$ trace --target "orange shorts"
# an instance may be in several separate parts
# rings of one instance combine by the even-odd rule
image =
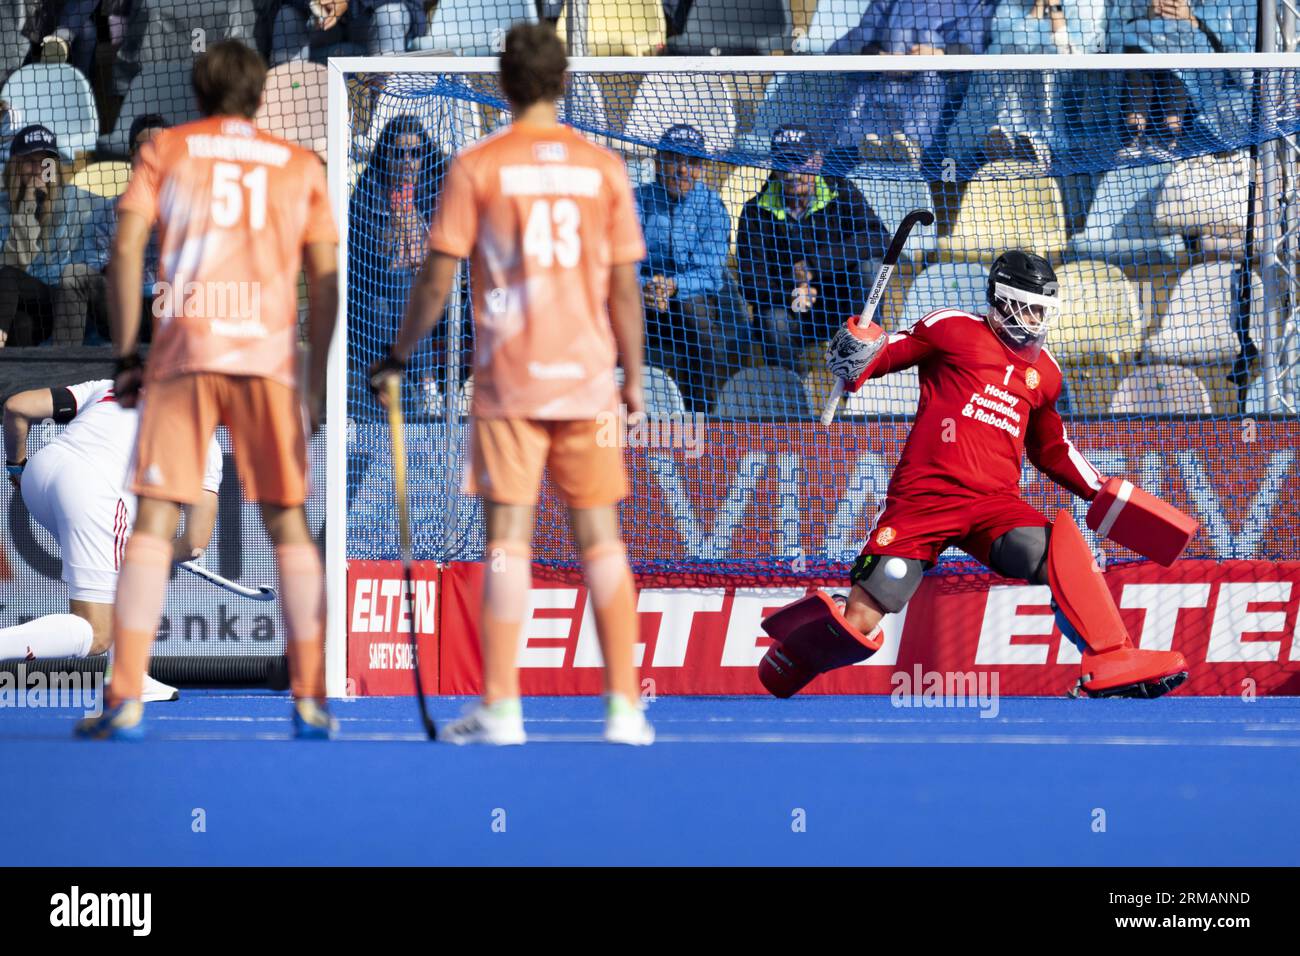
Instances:
[[[147,384],[142,394],[132,491],[141,496],[193,505],[200,499],[207,449],[218,423],[227,426],[246,497],[251,501],[289,507],[303,504],[306,498],[306,441],[303,411],[296,388],[266,378],[202,372],[185,374]]]
[[[543,470],[547,471],[564,501],[573,508],[589,508],[616,504],[629,493],[620,444],[602,440],[602,423],[592,420],[475,419],[472,423],[471,454],[464,482],[465,491],[499,504],[532,505],[537,502]]]

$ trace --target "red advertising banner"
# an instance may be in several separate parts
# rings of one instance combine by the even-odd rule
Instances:
[[[1112,568],[1105,576],[1137,646],[1182,651],[1190,665],[1190,679],[1178,693],[1195,695],[1300,694],[1300,642],[1295,639],[1300,588],[1300,563],[1184,561],[1167,570],[1149,563]],[[804,693],[892,693],[904,685],[919,694],[932,673],[947,683],[964,675],[997,674],[997,692],[1006,695],[1062,695],[1079,679],[1079,652],[1055,629],[1047,587],[1007,582],[992,575],[930,576],[903,613],[886,619],[886,644],[866,662],[819,677]],[[717,585],[661,588],[643,578],[639,596],[641,643],[637,655],[643,681],[658,694],[763,694],[755,669],[770,642],[760,627],[762,616],[807,592],[804,587],[772,588]],[[601,690],[601,657],[587,593],[576,576],[535,568],[534,588],[519,652],[525,694],[595,694]],[[480,665],[476,624],[482,572],[478,564],[451,564],[442,572],[441,694],[473,694],[479,691]]]
[[[347,670],[350,694],[365,696],[412,695],[414,690],[409,632],[410,624],[409,608],[413,606],[423,688],[428,693],[437,694],[440,683],[438,636],[439,630],[439,568],[434,562],[417,562],[413,568],[414,602],[407,601],[401,564],[397,561],[350,561],[348,568],[347,603],[348,637]]]
[[[844,421],[829,429],[802,423],[708,422],[698,429],[666,421],[639,446],[633,434],[626,454],[633,490],[621,511],[633,562],[695,570],[723,564],[736,575],[778,572],[800,560],[846,565],[856,556],[884,499],[889,479],[908,434],[910,421],[894,421]],[[1293,420],[1196,420],[1177,422],[1136,419],[1066,423],[1075,446],[1104,474],[1123,476],[1196,518],[1201,526],[1185,557],[1224,560],[1300,559],[1300,496],[1290,492],[1300,483],[1300,422]],[[558,558],[576,559],[567,532],[567,521],[548,484],[542,498],[535,552],[553,563]],[[1061,507],[1072,508],[1081,527],[1087,504],[1057,486],[1025,462],[1021,486],[1024,500],[1051,517]],[[1110,562],[1134,557],[1118,546],[1106,541],[1099,546]]]

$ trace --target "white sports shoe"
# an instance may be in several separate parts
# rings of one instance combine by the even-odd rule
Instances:
[[[142,687],[141,703],[147,703],[178,700],[180,696],[178,689],[172,686],[163,683],[146,674]]]
[[[521,745],[527,742],[519,700],[508,701],[499,701],[490,706],[478,702],[467,707],[463,716],[439,729],[438,740],[454,744],[481,743],[495,745]]]
[[[643,704],[631,704],[621,696],[609,695],[607,699],[607,710],[604,734],[604,740],[610,743],[639,746],[651,745],[655,738],[654,728],[645,717]]]
[[[142,686],[141,703],[176,701],[180,696],[178,689],[156,680],[146,673]],[[110,658],[104,672],[104,684],[106,688],[112,681],[113,662]]]

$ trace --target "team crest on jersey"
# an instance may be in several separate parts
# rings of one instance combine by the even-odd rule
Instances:
[[[1026,372],[1025,379],[1027,387],[1032,390],[1038,388],[1040,381],[1040,374],[1035,368],[1029,368]]]
[[[896,530],[891,527],[887,526],[878,530],[876,536],[876,541],[877,545],[883,547],[888,546],[897,536]]]
[[[564,162],[567,158],[567,150],[563,144],[551,142],[541,142],[534,145],[534,154],[536,159],[541,162]]]

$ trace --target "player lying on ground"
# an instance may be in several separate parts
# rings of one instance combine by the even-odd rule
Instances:
[[[955,544],[1002,576],[1050,585],[1059,628],[1082,651],[1081,689],[1093,696],[1157,697],[1186,680],[1187,665],[1179,652],[1134,649],[1085,541],[1067,510],[1059,511],[1054,524],[1018,496],[1024,453],[1038,470],[1082,499],[1093,500],[1107,483],[1069,440],[1055,405],[1062,388],[1061,369],[1042,345],[1058,305],[1056,276],[1045,258],[1011,250],[995,261],[987,284],[988,315],[980,316],[955,309],[940,309],[925,316],[909,331],[884,337],[878,330],[840,330],[827,352],[829,368],[854,391],[866,380],[918,365],[922,393],[912,428],[888,489],[886,503],[851,574],[853,586],[844,608],[819,590],[768,617],[763,625],[776,641],[760,663],[759,678],[776,697],[792,696],[818,674],[865,659],[882,646],[881,618],[901,611],[944,549]],[[1170,527],[1165,535],[1184,534],[1179,554],[1191,532]]]
[[[567,64],[563,45],[549,25],[517,25],[509,31],[500,63],[501,84],[512,105],[514,122],[508,129],[461,151],[450,167],[428,243],[431,251],[415,282],[404,321],[388,356],[372,367],[371,387],[382,396],[388,377],[401,374],[412,351],[437,323],[462,258],[471,256],[476,334],[471,463],[466,473],[467,489],[484,499],[486,542],[481,627],[485,688],[482,701],[439,733],[448,742],[524,743],[516,652],[528,606],[534,513],[544,467],[569,507],[571,528],[582,558],[605,665],[607,696],[606,741],[649,745],[654,733],[643,714],[633,653],[637,634],[635,587],[619,532],[617,506],[628,490],[620,447],[599,441],[601,414],[614,412],[618,396],[614,367],[619,352],[626,372],[623,399],[630,413],[642,413],[642,315],[638,265],[646,253],[625,169],[618,158],[557,121],[556,100],[562,95]]]
[[[267,69],[256,52],[238,41],[220,41],[195,59],[193,84],[204,119],[162,131],[141,149],[122,199],[108,271],[110,317],[118,366],[114,390],[123,407],[133,407],[144,384],[132,488],[139,497],[138,515],[124,553],[113,617],[115,667],[104,715],[79,722],[77,734],[98,739],[140,736],[142,729],[141,685],[167,586],[180,507],[200,500],[205,451],[219,422],[228,428],[245,494],[258,504],[277,559],[297,736],[326,738],[336,729],[324,702],[324,585],[321,563],[306,520],[306,433],[298,377],[297,285],[300,269],[306,267],[311,355],[308,408],[315,428],[323,405],[325,363],[337,310],[337,234],[328,201],[323,165],[313,153],[260,130],[252,123],[261,99]],[[146,370],[137,350],[144,251],[156,222],[159,234],[161,299],[155,301],[156,325]]]
[[[56,539],[62,559],[62,578],[69,587],[69,613],[47,615],[0,631],[0,659],[83,657],[110,651],[112,608],[120,563],[136,508],[136,497],[125,487],[138,425],[138,413],[119,406],[109,379],[72,385],[23,391],[10,397],[4,405],[3,429],[9,476],[32,516]],[[173,544],[174,562],[198,557],[207,546],[215,523],[223,457],[214,437],[209,447],[200,500],[186,507],[184,533]],[[49,419],[67,426],[28,462],[27,439],[30,423]],[[141,696],[144,702],[176,700],[179,691],[146,675]]]

